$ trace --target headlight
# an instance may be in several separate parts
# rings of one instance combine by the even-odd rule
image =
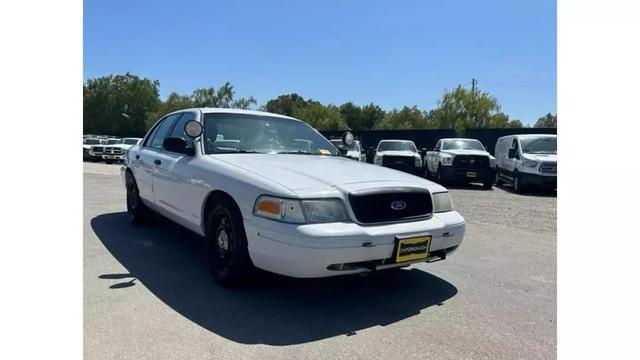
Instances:
[[[533,160],[524,159],[522,163],[524,167],[535,167],[537,166],[537,162]]]
[[[441,192],[439,193],[433,193],[432,195],[433,209],[434,213],[440,213],[444,212],[453,211],[453,205],[452,200],[448,192]]]
[[[453,162],[453,157],[442,157],[441,160],[441,164],[444,166],[451,166]]]
[[[421,167],[422,165],[422,160],[420,156],[416,156],[415,159],[415,167]]]
[[[342,201],[338,199],[323,199],[305,200],[287,199],[269,196],[260,196],[257,200],[254,207],[254,215],[278,221],[295,224],[312,223],[323,223],[345,221],[347,220],[346,212]]]

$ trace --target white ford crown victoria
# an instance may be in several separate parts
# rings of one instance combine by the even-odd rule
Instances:
[[[209,108],[179,110],[167,115],[154,125],[139,145],[133,146],[127,154],[121,173],[126,186],[128,216],[134,224],[142,223],[152,210],[204,237],[212,275],[223,287],[240,284],[255,267],[287,276],[306,278],[366,272],[401,267],[418,262],[431,262],[444,259],[461,244],[465,230],[465,220],[453,207],[451,198],[444,187],[424,179],[398,171],[340,157],[336,148],[308,124],[290,117],[255,111]],[[344,144],[352,147],[354,136],[345,133]]]

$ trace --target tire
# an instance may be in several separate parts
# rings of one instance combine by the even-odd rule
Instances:
[[[254,268],[249,256],[246,237],[241,215],[232,201],[223,198],[207,213],[206,232],[206,244],[209,269],[215,281],[224,288],[235,288],[243,285],[253,272]]]
[[[515,193],[522,193],[524,189],[524,187],[522,184],[521,178],[519,173],[515,172],[514,175],[513,185]]]
[[[492,180],[494,179],[485,179],[483,182],[483,187],[485,190],[489,190],[492,189],[494,181]]]
[[[441,185],[445,185],[446,181],[442,176],[441,173],[440,168],[441,168],[439,164],[438,167],[436,170],[436,181]]]
[[[503,185],[503,181],[500,178],[500,172],[499,168],[496,168],[495,182],[496,186],[501,187]]]
[[[133,175],[131,174],[127,174],[126,179],[126,199],[127,211],[128,217],[130,222],[135,225],[139,225],[145,223],[149,218],[150,213],[150,209],[145,205],[139,195],[137,184]]]
[[[431,175],[430,174],[428,167],[429,166],[425,164],[424,167],[424,175],[426,179],[429,179]]]
[[[111,164],[114,162],[111,160],[105,160],[105,163],[107,164]]]

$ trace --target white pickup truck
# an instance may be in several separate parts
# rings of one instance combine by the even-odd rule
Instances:
[[[481,142],[475,139],[457,138],[443,138],[438,141],[433,151],[427,151],[424,161],[424,171],[427,178],[434,176],[441,185],[449,181],[470,182],[482,182],[484,187],[488,189],[492,187],[495,177],[494,169],[495,167],[495,158],[488,153]]]
[[[121,172],[126,189],[127,215],[133,224],[143,223],[150,211],[154,211],[204,237],[210,270],[215,280],[223,286],[236,286],[247,278],[254,267],[293,277],[309,278],[358,273],[404,267],[414,263],[443,260],[459,247],[465,232],[465,219],[455,211],[447,189],[425,179],[382,167],[347,159],[322,135],[306,123],[290,117],[257,111],[211,108],[199,108],[177,111],[166,115],[153,126],[142,142],[128,150]],[[345,133],[345,146],[353,147],[353,134]],[[220,146],[219,140],[237,140],[233,146]]]
[[[102,159],[108,164],[115,162],[119,162],[124,161],[126,152],[133,146],[139,144],[142,139],[140,138],[123,138],[118,141],[103,148]]]
[[[413,141],[407,140],[381,140],[378,144],[374,158],[374,164],[410,173],[416,175],[420,175],[422,167],[422,159]]]

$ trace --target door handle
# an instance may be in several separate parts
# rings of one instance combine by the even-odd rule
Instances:
[[[140,159],[140,155],[136,154],[135,157],[136,160],[139,160]]]
[[[161,165],[161,161],[159,159],[155,159],[154,162],[155,165]]]

